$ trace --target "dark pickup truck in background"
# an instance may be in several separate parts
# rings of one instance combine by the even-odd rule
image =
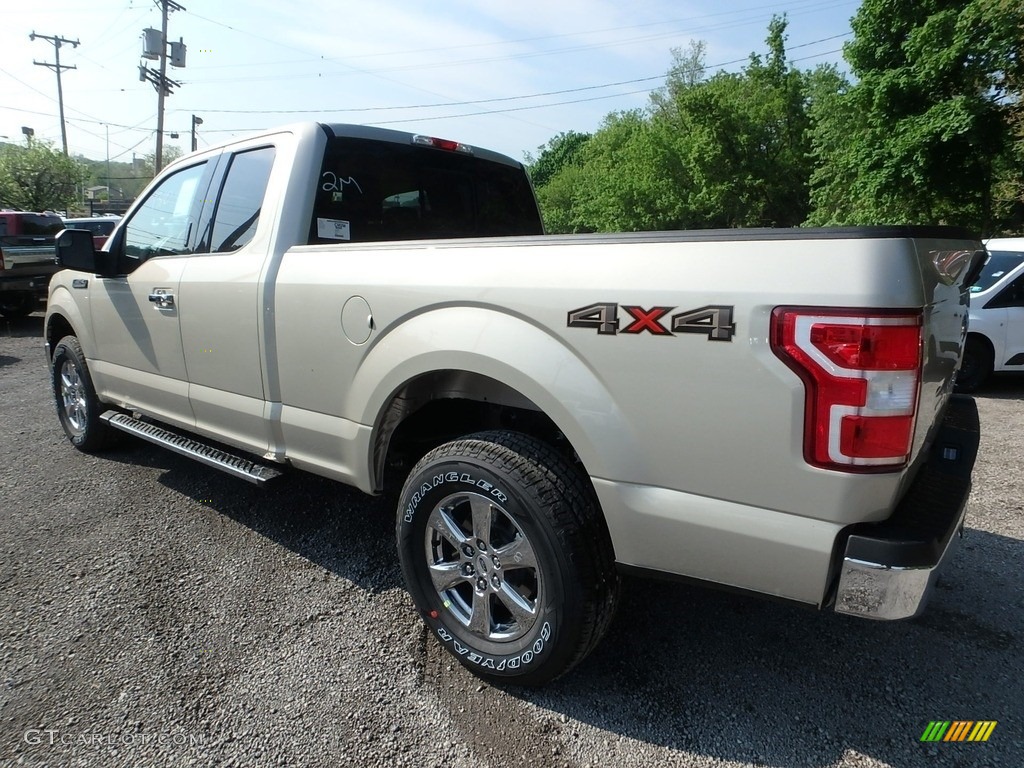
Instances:
[[[57,214],[14,211],[0,211],[0,315],[10,318],[20,317],[30,314],[47,295],[50,278],[58,270],[55,248],[55,236],[66,227]]]

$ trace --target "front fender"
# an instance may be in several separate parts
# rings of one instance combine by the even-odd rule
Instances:
[[[528,320],[485,307],[448,307],[425,312],[383,331],[359,367],[347,396],[344,410],[348,417],[362,424],[375,425],[397,391],[414,378],[433,372],[455,370],[479,374],[502,382],[532,402],[551,419],[571,443],[590,476],[608,479],[633,478],[642,476],[636,464],[638,437],[601,380],[600,376],[550,332]]]
[[[66,271],[57,273],[51,281],[44,323],[44,338],[50,340],[52,324],[55,316],[60,316],[72,327],[74,335],[78,338],[87,359],[95,356],[96,349],[91,331],[91,324],[87,315],[87,298],[85,299],[86,307],[84,312],[77,299],[83,298],[81,294],[74,294],[68,286],[73,277],[90,280],[92,276]]]

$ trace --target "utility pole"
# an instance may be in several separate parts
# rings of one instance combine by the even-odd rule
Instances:
[[[144,64],[140,64],[140,80],[151,82],[158,92],[158,117],[156,143],[156,154],[154,160],[154,171],[159,174],[163,164],[164,105],[165,97],[171,94],[171,87],[180,87],[180,83],[174,81],[167,77],[168,17],[170,11],[184,11],[184,7],[173,0],[153,0],[161,10],[161,28],[158,41],[153,41],[156,30],[144,30],[145,40],[143,58],[159,59],[159,72],[155,73],[149,70]],[[171,43],[171,66],[185,67],[185,46],[182,40],[177,43]]]
[[[55,70],[57,78],[59,113],[61,125],[62,143],[64,155],[68,157],[68,149],[62,90],[62,81],[61,74],[63,69],[78,69],[73,65],[61,65],[59,52],[63,43],[67,43],[76,48],[81,43],[77,40],[71,40],[58,36],[37,35],[33,31],[30,35],[30,40],[33,41],[38,38],[49,41],[53,44],[55,51],[55,63],[32,61],[36,65],[42,66]]]
[[[194,152],[197,150],[197,142],[196,127],[203,124],[203,119],[193,114],[191,118],[192,122],[191,129],[191,151]]]

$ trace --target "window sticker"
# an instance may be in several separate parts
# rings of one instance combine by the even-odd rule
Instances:
[[[347,241],[351,240],[349,221],[323,218],[317,218],[317,235],[321,238]]]

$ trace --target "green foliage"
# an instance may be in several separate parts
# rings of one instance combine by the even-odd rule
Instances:
[[[775,18],[769,28],[767,57],[753,56],[741,74],[718,73],[706,78],[703,44],[694,43],[685,51],[677,50],[664,87],[652,94],[650,110],[610,114],[596,134],[580,149],[571,168],[560,168],[543,183],[538,182],[538,197],[550,232],[616,231],[749,226],[792,226],[801,223],[808,214],[808,183],[810,172],[806,96],[807,76],[789,67],[785,60],[785,19]]]
[[[1011,0],[864,0],[853,22],[855,37],[845,50],[854,82],[832,65],[800,72],[785,61],[786,20],[777,17],[769,24],[765,55],[753,54],[741,72],[707,75],[702,42],[674,52],[664,86],[651,94],[649,110],[609,115],[592,139],[576,141],[579,134],[561,134],[542,149],[533,170],[541,207],[550,232],[574,232],[719,227],[909,223],[962,225],[988,234],[1024,229],[1024,2]]]
[[[815,168],[812,178],[812,224],[946,223],[989,232],[1011,224],[1012,211],[997,200],[997,190],[1020,182],[1021,166],[1009,161],[1014,151],[1009,115],[1014,99],[1009,78],[1020,64],[1024,24],[1024,5],[987,0],[916,0],[912,2],[864,0],[853,22],[855,38],[844,51],[858,82],[812,107]]]
[[[184,151],[179,147],[171,145],[163,147],[162,156],[163,157],[161,169],[165,168],[172,162],[178,159],[184,155]],[[155,176],[155,166],[156,152],[145,155],[142,164],[142,171],[143,175],[151,179]]]
[[[112,161],[108,164],[105,160],[94,160],[79,156],[74,157],[86,170],[86,177],[82,184],[87,188],[94,187],[109,187],[109,195],[104,192],[97,193],[99,199],[119,201],[135,199],[153,176],[144,169],[140,160],[135,163]]]
[[[539,187],[545,185],[561,170],[566,166],[579,164],[582,149],[592,137],[590,133],[580,133],[573,131],[559,133],[545,145],[538,148],[538,154],[536,158],[527,153],[526,162],[530,176],[535,186]]]
[[[34,141],[28,148],[8,143],[0,149],[0,207],[34,211],[65,209],[76,199],[76,188],[86,175],[82,166],[44,142]]]

